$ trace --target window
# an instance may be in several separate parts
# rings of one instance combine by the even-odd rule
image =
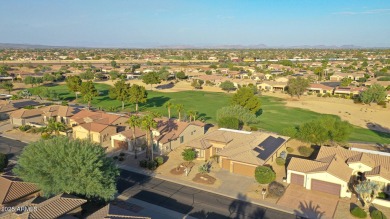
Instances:
[[[180,143],[183,143],[184,141],[184,136],[180,136]]]

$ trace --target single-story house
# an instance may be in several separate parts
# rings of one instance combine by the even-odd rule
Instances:
[[[0,120],[9,119],[9,114],[14,111],[18,109],[21,109],[27,106],[37,106],[42,105],[42,104],[36,101],[31,100],[27,99],[22,99],[18,100],[10,100],[12,101],[4,100],[0,101]]]
[[[73,126],[79,125],[85,123],[93,122],[110,125],[119,126],[126,126],[126,122],[128,119],[128,117],[124,115],[112,113],[108,113],[101,111],[100,111],[81,110],[69,118],[69,123],[72,127]]]
[[[280,82],[270,81],[266,81],[257,85],[258,89],[266,91],[285,91],[287,87],[287,82]]]
[[[345,78],[345,76],[340,74],[334,74],[330,76],[330,81],[340,81]]]
[[[363,87],[353,87],[350,86],[346,87],[336,87],[334,91],[334,94],[337,95],[350,95],[357,96],[367,88]]]
[[[56,120],[57,122],[61,122],[67,125],[71,124],[70,123],[70,117],[71,117],[80,111],[80,109],[78,108],[71,107],[67,106],[55,105],[51,105],[53,106],[49,106],[42,108],[40,108],[43,113],[43,121],[46,123],[52,118]]]
[[[194,148],[197,153],[197,159],[203,160],[207,160],[213,157],[219,157],[219,165],[232,173],[253,177],[256,167],[262,165],[271,165],[278,156],[285,150],[287,141],[290,138],[267,132],[248,132],[222,128],[209,132],[203,136],[186,143],[186,147]]]
[[[298,158],[292,158],[287,167],[287,183],[290,183],[300,185],[310,190],[314,190],[336,195],[342,197],[351,197],[351,186],[359,180],[364,179],[377,182],[383,192],[390,192],[390,156],[384,156],[379,154],[362,152],[349,150],[339,147],[328,147],[322,146],[315,160],[310,160]]]
[[[350,75],[349,73],[347,77],[352,80],[355,81],[359,81],[359,79],[364,78],[365,78],[365,77],[364,73],[351,73]]]
[[[189,122],[178,121],[177,119],[159,118],[154,119],[157,123],[157,129],[152,130],[153,140],[153,152],[157,154],[166,154],[170,152],[181,145],[198,137],[204,135],[205,131],[205,124],[199,121]],[[111,138],[111,147],[127,147],[129,152],[133,153],[135,148],[133,147],[134,142],[132,132],[132,130],[127,130],[114,135]],[[146,133],[142,130],[136,127],[135,131],[136,137],[137,151],[142,150],[137,147],[144,146]]]
[[[10,116],[10,123],[14,126],[16,127],[24,125],[35,124],[42,124],[43,126],[44,122],[42,116],[42,110],[40,109],[19,109],[15,111],[10,113],[9,118]]]
[[[332,94],[334,89],[335,88],[331,87],[321,84],[317,83],[312,83],[312,85],[311,83],[307,89],[307,91],[316,93],[325,94],[327,93]]]

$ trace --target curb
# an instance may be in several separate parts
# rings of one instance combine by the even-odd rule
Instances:
[[[162,177],[155,173],[149,173],[141,171],[133,167],[130,167],[130,168],[124,165],[118,165],[120,169],[123,169],[129,171],[138,173],[144,175],[153,177],[164,180],[169,182],[174,183],[193,188],[197,189],[211,193],[222,196],[230,198],[248,202],[248,201],[249,200],[242,200],[235,197],[218,192],[217,192],[207,189],[196,187],[192,185],[190,185],[177,181],[176,181]],[[277,208],[273,206],[271,206],[267,204],[261,203],[254,201],[249,201],[249,202],[266,208],[279,211],[290,214],[295,215],[297,215],[293,213],[295,212],[291,210],[290,211],[285,209]]]
[[[0,134],[0,137],[2,137],[13,140],[21,142],[28,144],[31,142],[29,142],[20,140],[6,135]]]

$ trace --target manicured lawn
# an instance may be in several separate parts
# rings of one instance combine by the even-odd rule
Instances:
[[[168,100],[175,104],[183,104],[185,109],[182,115],[185,115],[188,110],[195,110],[199,112],[199,117],[204,119],[208,122],[215,123],[216,111],[222,107],[229,105],[231,94],[199,91],[189,91],[166,93],[155,91],[148,91],[148,99],[146,103],[140,105],[140,110],[158,112],[167,117],[167,110],[164,105]],[[260,123],[255,126],[261,129],[279,133],[286,127],[298,125],[304,122],[309,121],[323,115],[312,111],[296,108],[286,107],[282,99],[272,97],[262,96],[260,98],[262,102],[262,107],[263,111],[260,117]],[[385,143],[390,143],[390,134],[378,132],[358,127],[354,127],[353,131],[349,140],[354,141]],[[96,107],[109,110],[115,108],[119,110],[121,106],[121,102],[116,100],[111,100],[108,96],[108,90],[111,86],[104,84],[95,84],[96,88],[103,94],[92,101],[92,105]],[[55,90],[62,99],[70,100],[75,98],[74,93],[69,91],[65,85],[49,87]],[[131,111],[135,109],[135,106],[131,104],[125,104],[125,111]],[[177,113],[175,109],[171,109],[172,116],[176,117]],[[79,102],[82,102],[82,98],[80,98]]]

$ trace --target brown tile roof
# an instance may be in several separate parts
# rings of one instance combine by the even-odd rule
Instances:
[[[390,157],[374,154],[365,153],[354,151],[349,150],[339,147],[325,147],[321,147],[316,159],[317,160],[309,160],[296,158],[292,158],[287,168],[288,170],[292,170],[301,172],[306,173],[312,172],[325,171],[347,182],[348,182],[352,174],[353,170],[346,165],[352,163],[360,162],[374,168],[370,171],[366,172],[366,176],[376,176],[378,175],[386,179],[390,180],[390,173],[389,169],[390,165]],[[317,165],[320,168],[316,169]]]
[[[160,118],[154,119],[157,123],[157,130],[160,134],[160,136],[156,136],[155,139],[161,143],[163,144],[169,142],[170,140],[174,140],[178,138],[183,131],[190,125],[194,125],[203,127],[205,123],[199,122],[194,122],[190,123],[181,121],[179,121],[176,119]]]
[[[19,109],[15,111],[11,113],[10,112],[10,117],[15,118],[19,118],[17,119],[24,118],[34,117],[37,116],[41,116],[43,113],[41,109]]]
[[[3,175],[1,176],[0,177],[0,204],[3,204],[11,202],[27,196],[34,193],[39,191],[39,189],[36,185],[32,183],[24,182],[20,179],[14,176],[10,175]]]
[[[83,204],[87,202],[86,200],[70,195],[64,194],[60,194],[45,201],[35,206],[37,210],[29,213],[29,218],[33,219],[52,218],[57,218],[79,207]]]
[[[270,139],[275,139],[282,140],[278,146],[278,148],[282,146],[289,138],[277,135],[273,133],[261,132],[241,132],[233,130],[219,129],[206,133],[206,135],[193,140],[187,143],[186,146],[202,149],[206,149],[212,146],[212,142],[221,143],[227,145],[217,154],[221,156],[227,157],[232,160],[246,163],[256,165],[262,165],[274,154],[273,150],[269,151],[268,148],[261,147],[263,143]]]
[[[121,118],[123,116],[112,114],[111,114],[100,111],[81,110],[81,111],[77,113],[70,118],[80,124],[85,122],[92,121],[96,122],[97,123],[105,124],[109,125],[114,123],[117,119]]]
[[[49,106],[42,108],[41,109],[46,116],[51,117],[55,116],[68,117],[72,116],[78,112],[81,111],[77,108],[67,106],[55,105],[51,105],[53,106]]]
[[[324,171],[326,168],[328,164],[326,163],[313,160],[304,159],[292,157],[288,165],[287,169],[304,173],[315,172]]]
[[[333,87],[331,87],[321,84],[317,83],[314,83],[310,84],[308,89],[318,89],[329,90],[333,90]]]
[[[146,217],[140,216],[136,213],[134,213],[111,204],[109,204],[104,207],[87,217],[86,219],[108,219],[125,218],[144,219],[149,219],[149,217]]]
[[[132,139],[133,137],[133,130],[131,127],[131,129],[123,131],[117,134],[120,134],[124,136],[129,139]],[[137,127],[135,127],[135,138],[137,138],[142,137],[146,135],[146,132],[143,130]]]
[[[94,132],[100,133],[101,132],[107,128],[108,127],[113,127],[115,126],[105,125],[107,124],[102,124],[94,122],[89,122],[91,123],[84,123],[80,124],[80,126],[89,131]]]

